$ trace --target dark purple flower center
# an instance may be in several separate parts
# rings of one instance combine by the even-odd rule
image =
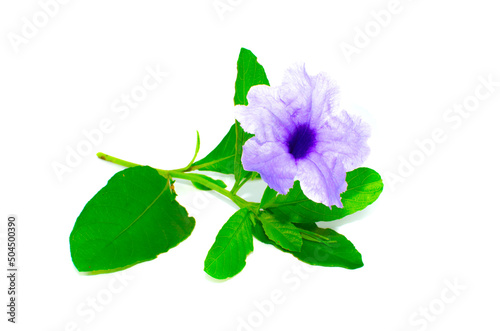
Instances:
[[[292,132],[287,141],[289,152],[297,160],[306,157],[311,150],[316,144],[316,132],[310,128],[308,124],[301,124],[295,128],[294,132]]]

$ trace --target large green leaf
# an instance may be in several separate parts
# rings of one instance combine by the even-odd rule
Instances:
[[[277,217],[295,223],[312,223],[320,221],[329,221],[336,220],[365,208],[376,200],[383,190],[383,184],[380,175],[374,170],[367,168],[359,168],[347,173],[346,179],[348,186],[346,191],[341,194],[341,200],[343,204],[343,208],[339,208],[334,205],[331,209],[322,204],[314,202],[306,197],[300,187],[300,183],[296,181],[292,189],[285,195],[278,195],[268,187],[265,192],[261,203],[261,207],[270,211]]]
[[[71,254],[75,267],[80,271],[99,271],[127,267],[137,263],[155,259],[160,253],[164,253],[184,240],[191,234],[195,224],[194,218],[188,216],[186,210],[175,199],[176,194],[172,191],[168,180],[162,176],[154,169],[147,166],[139,166],[126,169],[115,174],[108,182],[86,205],[77,219],[70,237]]]
[[[287,250],[292,251],[300,251],[303,243],[302,237],[299,229],[295,225],[290,222],[282,221],[275,218],[272,214],[263,211],[259,217],[266,235],[270,239],[275,243],[281,247]]]
[[[246,258],[249,253],[253,251],[252,223],[250,217],[250,212],[245,208],[239,210],[234,214],[230,218],[224,225],[219,232],[214,243],[210,249],[205,260],[204,267],[205,272],[216,279],[224,279],[232,277],[240,272],[246,264]]]
[[[242,147],[247,140],[254,135],[245,132],[236,120],[235,123],[217,147],[204,158],[194,163],[192,169],[220,172],[226,174],[234,174],[236,184],[246,177],[251,176],[252,173],[244,170],[241,163]],[[247,94],[251,87],[255,85],[269,85],[264,69],[257,61],[257,57],[249,50],[242,48],[237,62],[237,76],[235,86],[234,105],[248,105]]]
[[[262,224],[258,220],[253,228],[253,235],[260,241],[264,243],[273,245],[282,251],[293,255],[300,260],[308,264],[329,267],[340,267],[350,269],[355,269],[363,266],[361,254],[357,251],[353,244],[344,236],[330,229],[319,228],[314,224],[304,224],[298,225],[308,232],[322,236],[322,240],[303,239],[302,247],[300,252],[295,252],[284,249],[271,240],[266,234]]]

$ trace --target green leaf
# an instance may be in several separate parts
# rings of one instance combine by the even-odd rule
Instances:
[[[278,248],[283,251],[288,252],[288,251],[283,249],[269,238],[266,234],[261,221],[257,219],[256,219],[253,225],[252,232],[255,238],[256,238],[260,241],[266,244],[270,244]]]
[[[257,85],[270,85],[263,67],[257,62],[257,58],[249,49],[241,48],[237,63],[237,69],[238,71],[235,86],[234,105],[248,105],[247,94],[251,87]]]
[[[329,267],[340,267],[348,269],[355,269],[363,266],[361,254],[357,251],[353,244],[344,236],[331,229],[318,228],[315,224],[305,224],[297,225],[305,229],[305,237],[310,237],[309,233],[317,234],[319,238],[310,238],[315,240],[303,239],[302,247],[300,252],[293,252],[284,249],[269,239],[264,230],[261,222],[257,221],[253,228],[253,235],[260,241],[267,244],[271,244],[282,251],[293,255],[300,260],[308,264]]]
[[[304,242],[300,252],[292,252],[293,255],[300,260],[309,264],[328,267],[342,267],[348,269],[355,269],[363,266],[362,257],[353,244],[344,236],[329,228],[320,228],[315,224],[306,224],[308,230],[321,236],[328,238],[328,241],[321,242],[306,240]]]
[[[127,267],[142,262],[154,259],[161,253],[167,252],[170,248],[174,247],[187,238],[191,233],[195,224],[194,218],[188,216],[186,210],[175,199],[176,194],[171,189],[170,182],[154,169],[147,166],[136,166],[116,173],[108,182],[86,205],[77,219],[70,237],[70,246],[72,259],[75,266],[79,271],[100,271]]]
[[[257,85],[270,85],[263,67],[257,62],[257,58],[249,49],[241,48],[237,63],[237,76],[235,86],[234,105],[248,105],[247,94],[251,87]],[[236,142],[235,149],[234,168],[235,182],[238,183],[244,178],[250,174],[244,170],[241,161],[242,147],[248,138],[245,137],[245,134],[238,121],[235,121]]]
[[[244,170],[241,164],[242,147],[247,140],[254,135],[245,132],[236,120],[235,123],[215,149],[204,158],[194,163],[191,169],[196,170],[214,171],[226,174],[234,174],[236,184],[245,178],[252,175],[252,172],[248,172]],[[240,52],[237,64],[237,76],[235,84],[235,88],[234,105],[249,105],[246,97],[248,92],[252,86],[264,84],[269,85],[264,69],[257,61],[257,57],[249,50],[242,48]]]
[[[235,140],[235,150],[234,165],[234,169],[235,183],[240,183],[242,179],[246,176],[250,174],[250,172],[244,170],[241,159],[243,150],[243,146],[247,139],[249,139],[252,135],[247,138],[245,136],[246,132],[242,129],[239,122],[235,120],[235,131],[236,135]]]
[[[260,208],[260,209],[264,209],[268,206],[275,202],[278,192],[272,189],[268,186],[267,186],[265,190],[261,199]]]
[[[252,223],[250,217],[250,212],[246,207],[237,211],[224,225],[219,232],[214,243],[209,251],[205,260],[205,272],[216,279],[224,279],[232,277],[240,272],[246,264],[246,256],[253,251]]]
[[[365,208],[376,200],[383,190],[383,184],[380,175],[374,170],[367,168],[359,168],[347,173],[346,180],[348,184],[347,190],[341,194],[343,208],[339,208],[334,205],[331,209],[322,204],[314,202],[307,198],[302,191],[300,187],[300,183],[296,181],[292,189],[285,195],[279,195],[271,199],[272,192],[264,192],[265,202],[262,207],[269,210],[278,218],[288,220],[294,223],[312,223],[320,221],[329,221],[336,220],[361,210]]]
[[[222,188],[226,188],[228,186],[221,180],[217,180],[212,178],[205,175],[199,174],[192,174],[209,181],[214,184],[217,185]],[[210,191],[211,189],[197,182],[193,181],[191,181],[193,185],[194,186],[198,189],[206,191]]]
[[[213,171],[225,174],[234,174],[234,170],[236,153],[236,124],[233,124],[229,131],[215,149],[210,152],[207,156],[193,164],[191,168],[193,170]],[[242,131],[244,141],[248,140],[252,135],[245,132],[239,126],[240,136]]]
[[[303,241],[300,231],[297,227],[290,222],[284,222],[277,219],[270,213],[264,212],[258,217],[261,222],[266,236],[279,246],[286,250],[293,251],[297,252],[301,250],[302,245]]]

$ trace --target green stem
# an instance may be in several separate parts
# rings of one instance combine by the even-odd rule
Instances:
[[[177,171],[159,170],[160,174],[162,171],[165,175],[169,175],[173,178],[183,179],[191,181],[196,182],[213,190],[225,196],[231,200],[237,205],[241,208],[250,207],[251,203],[238,196],[223,188],[195,174],[181,172]]]
[[[243,179],[244,180],[239,183],[235,183],[232,189],[231,188],[231,193],[235,194],[243,187],[246,182],[253,180],[256,178],[257,174],[255,171],[250,177],[247,177]]]
[[[244,184],[248,179],[247,177],[246,179],[239,183],[235,182],[233,187],[230,192],[233,194],[236,194],[239,190]]]
[[[197,133],[197,142],[195,152],[193,157],[189,164],[185,167],[180,169],[176,169],[176,171],[184,172],[191,168],[192,165],[195,161],[199,151],[200,147],[200,138],[198,130]]]
[[[243,208],[248,208],[253,209],[258,208],[258,204],[256,203],[249,202],[225,189],[215,184],[196,174],[192,174],[177,170],[170,170],[156,169],[161,175],[167,178],[176,178],[183,179],[198,183],[215,191],[228,198],[235,203],[238,207]],[[103,160],[127,167],[142,166],[132,162],[127,161],[102,153],[97,153],[98,157]]]
[[[125,167],[130,167],[141,166],[141,165],[131,162],[120,159],[100,152],[98,154],[97,152],[97,157],[103,160],[120,165],[124,166]]]

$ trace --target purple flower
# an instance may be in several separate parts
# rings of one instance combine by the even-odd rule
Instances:
[[[288,69],[282,86],[275,87],[261,85],[253,86],[247,94],[248,106],[237,106],[236,117],[245,131],[256,135],[243,145],[242,163],[245,170],[258,172],[266,183],[280,194],[286,194],[293,185],[295,180],[299,180],[304,194],[313,201],[330,206],[335,205],[342,209],[340,194],[347,189],[346,172],[355,169],[364,161],[370,151],[366,143],[369,133],[368,127],[358,118],[348,115],[346,111],[338,109],[337,93],[338,89],[325,74],[321,73],[316,76],[308,76],[303,65]]]

